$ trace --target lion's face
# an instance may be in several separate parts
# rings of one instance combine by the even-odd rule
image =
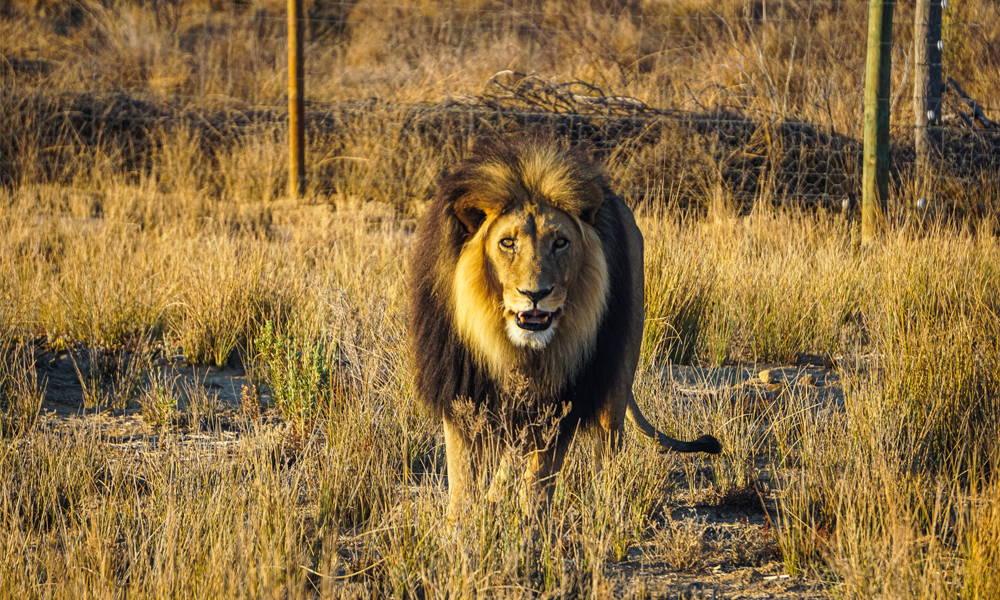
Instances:
[[[464,343],[497,379],[503,379],[518,365],[530,364],[546,372],[545,379],[556,390],[572,377],[592,352],[609,293],[607,266],[602,243],[594,223],[605,196],[597,173],[581,162],[550,148],[539,146],[515,156],[498,157],[478,163],[460,175],[460,193],[450,208],[465,233],[450,286],[455,329]]]
[[[529,204],[521,206],[498,217],[489,225],[484,242],[485,251],[492,270],[502,291],[502,309],[508,338],[515,345],[540,349],[545,347],[555,335],[563,314],[569,291],[578,278],[582,262],[582,232],[579,223],[563,212],[546,205]]]

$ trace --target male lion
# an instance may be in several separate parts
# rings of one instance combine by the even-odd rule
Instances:
[[[449,482],[449,514],[453,519],[475,491],[482,467],[484,443],[507,436],[500,444],[512,444],[510,431],[519,431],[528,466],[523,494],[529,497],[548,487],[553,476],[560,470],[569,441],[577,430],[597,430],[596,455],[597,460],[620,446],[626,417],[664,451],[720,453],[720,443],[709,434],[691,442],[675,440],[656,430],[641,413],[631,392],[643,334],[643,239],[629,208],[610,188],[603,174],[580,153],[561,150],[552,144],[520,138],[506,138],[482,147],[444,180],[421,225],[412,262],[411,309],[417,392],[429,410],[443,421]],[[555,424],[547,435],[537,423],[547,417]]]

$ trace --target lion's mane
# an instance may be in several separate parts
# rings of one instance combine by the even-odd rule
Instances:
[[[482,236],[470,235],[470,216],[465,208],[469,198],[488,196],[499,202],[517,195],[518,188],[541,190],[548,203],[574,217],[586,219],[589,233],[596,234],[589,251],[603,254],[602,270],[586,293],[601,293],[600,310],[589,313],[596,323],[577,323],[561,327],[562,344],[580,344],[580,352],[571,353],[525,348],[505,352],[503,360],[510,360],[510,368],[525,376],[538,403],[569,407],[560,427],[565,440],[576,430],[590,427],[613,398],[620,378],[635,366],[627,364],[630,324],[634,316],[632,269],[626,247],[621,201],[609,201],[616,198],[603,174],[581,153],[561,151],[523,139],[501,139],[478,149],[474,155],[445,177],[418,230],[412,263],[410,290],[411,344],[416,372],[417,392],[427,409],[439,418],[452,418],[455,400],[471,401],[478,409],[500,414],[510,384],[482,354],[482,350],[471,347],[456,326],[455,274],[463,256],[481,272],[466,284],[479,287],[464,295],[486,298],[473,308],[482,312],[484,330],[494,325],[501,312],[485,310],[490,298],[499,307],[502,292],[481,244]],[[603,195],[595,213],[585,214],[588,206],[578,201],[586,193]]]

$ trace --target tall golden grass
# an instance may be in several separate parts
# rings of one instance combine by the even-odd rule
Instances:
[[[24,299],[4,315],[5,346],[15,352],[19,340],[43,334],[42,347],[84,344],[116,354],[140,337],[163,349],[214,348],[199,359],[210,364],[253,359],[253,341],[268,320],[303,349],[341,347],[322,355],[329,381],[299,377],[301,390],[316,406],[309,428],[291,436],[281,426],[246,424],[233,451],[190,448],[179,420],[162,428],[157,446],[137,455],[85,427],[69,435],[29,427],[41,393],[34,372],[5,360],[2,390],[7,408],[3,459],[3,595],[40,592],[65,597],[87,588],[93,595],[220,595],[235,596],[337,594],[353,588],[394,595],[476,593],[498,586],[562,594],[616,585],[598,565],[624,557],[661,522],[680,485],[698,497],[726,498],[733,490],[769,486],[780,502],[773,531],[791,573],[827,572],[832,587],[850,598],[864,594],[991,597],[996,591],[992,530],[996,525],[994,489],[1000,320],[1000,245],[992,235],[939,226],[900,226],[878,246],[857,254],[841,215],[770,213],[702,219],[657,215],[639,219],[647,237],[648,331],[645,366],[637,384],[638,399],[664,428],[684,437],[711,427],[727,450],[704,477],[676,458],[654,456],[637,441],[603,474],[591,473],[587,453],[575,453],[545,532],[534,537],[525,516],[484,507],[454,538],[443,522],[440,438],[435,426],[414,403],[405,348],[404,268],[409,236],[405,227],[364,215],[308,206],[271,207],[272,233],[222,227],[210,220],[191,238],[174,227],[126,228],[104,219],[75,219],[39,206],[40,189],[23,188],[4,197],[7,227],[2,238],[4,297]],[[700,405],[676,395],[656,370],[682,346],[695,362],[783,362],[793,350],[832,356],[849,382],[843,407],[819,403],[806,388],[793,390],[764,418],[725,395]],[[708,565],[719,558],[710,543],[682,545],[680,539],[653,546],[670,565]],[[138,186],[108,186],[110,199],[133,206],[160,202],[160,196]],[[281,360],[255,366],[265,384]],[[239,336],[235,344],[213,336],[222,330]],[[758,480],[761,460],[774,476]]]

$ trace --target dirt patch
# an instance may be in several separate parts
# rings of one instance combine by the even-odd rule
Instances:
[[[68,350],[56,353],[46,354],[35,359],[40,379],[47,389],[42,406],[42,414],[49,418],[77,418],[97,414],[120,414],[125,417],[142,413],[139,405],[117,411],[99,408],[89,408],[85,406],[84,381],[88,373],[87,359],[76,359]],[[238,408],[243,386],[248,383],[245,370],[238,367],[220,369],[216,367],[194,367],[179,361],[161,359],[154,364],[179,390],[203,389],[222,409]],[[178,410],[184,410],[189,399],[187,394],[180,394]]]

